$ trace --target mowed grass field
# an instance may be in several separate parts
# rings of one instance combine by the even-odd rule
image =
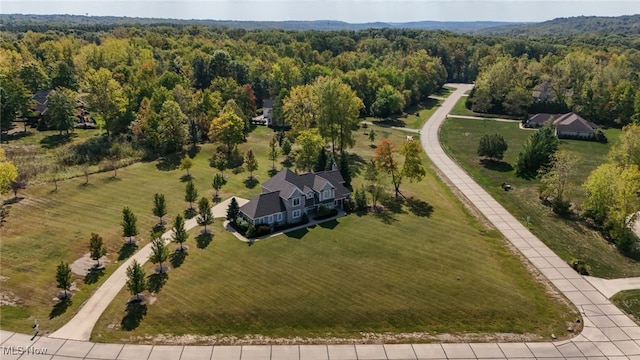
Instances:
[[[640,290],[636,289],[637,290],[628,290],[622,291],[614,295],[611,299],[612,302],[627,314],[638,324],[640,321]]]
[[[453,196],[429,168],[427,177],[418,183],[401,185],[404,194],[434,207],[430,214],[412,212],[408,206],[380,213],[354,214],[312,228],[270,238],[248,246],[222,229],[219,221],[215,228],[213,241],[204,249],[196,248],[192,239],[188,256],[180,267],[170,270],[166,284],[153,298],[138,326],[126,332],[121,325],[130,326],[132,318],[125,315],[124,306],[130,295],[126,290],[121,291],[94,328],[92,341],[147,343],[170,342],[214,342],[213,338],[187,336],[177,339],[170,336],[195,335],[226,337],[251,337],[258,342],[256,335],[272,338],[311,338],[313,342],[322,342],[321,337],[361,339],[365,333],[427,332],[431,334],[505,333],[532,334],[532,338],[549,339],[552,333],[561,336],[566,333],[567,324],[580,315],[575,310],[549,296],[541,284],[534,280],[516,256],[506,249],[501,234],[483,228]],[[354,168],[374,155],[363,132],[356,134],[358,143],[353,163]],[[379,136],[387,136],[399,145],[405,133],[376,127]],[[421,341],[410,336],[395,341]],[[190,234],[193,240],[200,229],[194,229]],[[147,263],[146,270],[151,274],[154,266]]]
[[[440,135],[446,150],[468,173],[517,218],[526,224],[526,217],[530,216],[531,231],[563,259],[579,258],[585,260],[591,268],[591,275],[606,278],[640,276],[640,263],[622,255],[598,233],[577,222],[559,218],[547,207],[541,204],[538,198],[539,179],[526,180],[515,176],[515,171],[512,167],[522,146],[533,130],[520,130],[517,123],[449,118],[442,127]],[[620,130],[610,129],[605,131],[610,143],[605,144],[575,140],[560,140],[560,147],[575,154],[579,160],[575,167],[575,173],[568,193],[571,200],[579,206],[584,200],[584,193],[580,187],[592,170],[605,161],[609,147],[619,138]],[[476,153],[479,140],[483,134],[500,133],[505,137],[509,147],[505,155],[504,164],[496,169],[489,169],[480,164]],[[507,193],[499,186],[504,182],[511,184],[513,189]]]
[[[567,321],[576,320],[577,312],[549,296],[541,284],[535,282],[515,255],[506,250],[501,235],[481,227],[429,169],[427,177],[418,183],[401,185],[403,192],[434,207],[430,216],[416,215],[406,206],[399,210],[360,216],[353,214],[326,225],[257,243],[250,247],[223,231],[220,220],[215,221],[213,241],[204,249],[198,249],[194,239],[199,229],[194,229],[188,242],[189,254],[182,266],[169,272],[169,278],[137,328],[131,332],[120,329],[128,293],[123,289],[94,329],[93,340],[142,342],[159,334],[223,334],[240,336],[258,334],[276,337],[310,336],[317,337],[336,336],[361,337],[361,332],[493,333],[498,332],[535,334],[547,340],[552,332],[560,337],[565,333]],[[19,306],[2,306],[0,316],[2,329],[28,333],[35,317],[45,335],[68,321],[91,292],[117,267],[118,251],[123,243],[120,224],[122,208],[129,205],[138,217],[141,245],[148,243],[150,230],[157,220],[151,212],[153,193],[160,192],[167,196],[169,221],[185,209],[183,171],[177,170],[174,159],[135,164],[119,170],[115,179],[112,172],[91,175],[89,184],[85,186],[83,177],[59,182],[59,191],[53,191],[53,183],[33,186],[24,191],[21,200],[11,206],[9,216],[0,231],[2,242],[1,272],[3,293],[10,293],[17,301]],[[85,284],[82,276],[74,276],[77,287],[72,306],[50,319],[55,303],[55,267],[62,260],[71,263],[87,252],[91,232],[97,232],[106,240],[109,250],[106,274],[96,284]],[[200,195],[212,197],[211,180],[216,171],[207,164],[215,146],[207,144],[196,154],[191,172]],[[259,160],[259,170],[254,173],[259,182],[266,181],[271,163],[266,157],[268,141],[274,132],[259,126],[240,147],[241,152],[252,146]],[[233,195],[248,198],[260,192],[260,184],[249,189],[245,183],[247,171],[235,174],[227,170],[228,183],[219,193],[224,199]],[[351,165],[356,174],[374,153],[365,134],[359,129]],[[406,135],[399,131],[376,127],[378,137],[390,137],[399,145]],[[361,177],[356,177],[354,185],[359,186]],[[146,264],[148,274],[153,265]]]

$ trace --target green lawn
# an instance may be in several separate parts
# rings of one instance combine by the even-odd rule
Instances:
[[[616,293],[610,300],[623,311],[627,314],[637,323],[639,322],[640,318],[640,290],[627,290]]]
[[[462,96],[456,103],[449,115],[473,116],[480,117],[494,118],[513,119],[520,119],[513,116],[497,114],[478,113],[466,108],[465,105],[468,96]]]
[[[515,171],[512,167],[523,144],[533,131],[519,129],[516,123],[448,118],[441,130],[441,137],[446,151],[456,159],[468,173],[517,218],[524,222],[527,216],[531,217],[531,230],[535,234],[562,258],[568,260],[575,257],[583,259],[591,266],[591,275],[606,278],[628,277],[640,275],[640,263],[622,255],[596,232],[589,229],[578,222],[560,219],[538,201],[538,190],[539,180],[526,180],[515,176]],[[615,142],[621,131],[614,129],[604,130],[610,142],[606,144],[575,140],[561,140],[559,149],[565,149],[577,154],[579,161],[572,186],[569,192],[571,198],[578,206],[584,201],[584,194],[580,186],[594,168],[605,161],[611,142]],[[504,163],[494,169],[487,169],[479,163],[476,152],[480,137],[486,133],[501,133],[507,141],[509,148],[505,154]],[[514,186],[512,191],[504,192],[499,185],[504,181]]]
[[[420,129],[424,124],[438,108],[442,103],[443,101],[429,98],[424,101],[418,106],[413,107],[407,110],[407,112],[400,116],[394,116],[384,120],[378,118],[370,117],[365,118],[365,120],[388,126],[392,126],[413,129]],[[443,95],[438,95],[444,97],[448,95],[448,91]]]
[[[531,277],[516,257],[505,249],[502,237],[494,231],[487,231],[473,219],[429,168],[427,177],[420,182],[403,184],[401,188],[406,196],[414,196],[422,201],[413,203],[415,215],[407,204],[401,211],[359,216],[354,214],[323,226],[247,246],[223,231],[219,220],[214,226],[215,236],[206,249],[198,249],[194,239],[197,229],[191,233],[189,254],[181,267],[170,271],[169,278],[138,327],[129,333],[109,324],[122,324],[127,293],[121,292],[101,319],[93,334],[93,340],[144,342],[138,336],[163,334],[222,334],[236,335],[259,334],[277,337],[304,336],[337,336],[360,337],[362,332],[496,333],[501,332],[536,334],[546,339],[553,333],[562,337],[567,323],[579,316],[575,310],[555,302]],[[57,192],[51,183],[28,187],[20,201],[12,205],[7,220],[0,229],[2,241],[1,273],[3,277],[2,290],[20,298],[20,307],[0,306],[2,329],[28,332],[34,315],[46,335],[66,322],[102,280],[89,285],[76,276],[77,291],[71,306],[59,315],[49,320],[55,293],[54,269],[60,260],[71,262],[86,253],[91,232],[100,233],[108,244],[110,262],[106,276],[115,269],[118,252],[123,242],[120,226],[122,207],[129,206],[136,212],[143,245],[149,241],[148,233],[157,220],[151,213],[153,193],[165,192],[169,207],[169,220],[185,209],[183,172],[175,169],[176,159],[134,164],[119,170],[115,179],[112,172],[92,175],[87,186],[82,177],[61,181]],[[271,163],[266,158],[270,129],[258,127],[240,147],[242,153],[251,145],[257,154],[260,169],[254,174],[260,182],[266,181]],[[212,196],[210,183],[215,171],[207,164],[214,147],[207,143],[197,154],[191,174],[201,195]],[[228,170],[225,174],[230,182],[220,191],[223,198],[233,195],[249,198],[260,191],[260,184],[248,189],[244,182],[247,172],[235,174]],[[351,164],[357,175],[374,151],[362,131],[355,134],[357,143]],[[406,135],[401,131],[376,126],[378,137],[388,136],[399,145]],[[354,185],[359,186],[361,177],[356,177]]]

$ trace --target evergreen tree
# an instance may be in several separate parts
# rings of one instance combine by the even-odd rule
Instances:
[[[478,148],[477,152],[478,156],[482,157],[486,157],[495,160],[502,160],[504,156],[504,152],[506,151],[508,147],[506,141],[502,135],[496,133],[494,134],[486,134],[481,137]]]
[[[341,174],[345,182],[345,187],[350,187],[352,178],[350,169],[346,152],[342,152],[340,156],[339,162],[339,166],[338,166],[340,174]]]
[[[238,201],[233,197],[230,202],[228,207],[226,216],[227,220],[228,220],[235,224],[237,216],[238,216],[240,211]]]
[[[327,170],[327,165],[328,159],[327,152],[323,147],[318,154],[317,160],[313,170],[315,172],[321,172]]]
[[[528,139],[518,157],[516,165],[516,174],[525,177],[535,177],[541,168],[546,166],[550,163],[552,156],[558,148],[559,141],[555,135],[553,129],[549,127],[544,127],[532,134]]]

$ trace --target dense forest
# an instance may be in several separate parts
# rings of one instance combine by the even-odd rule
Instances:
[[[640,15],[626,15],[628,16],[610,17],[584,16],[567,18],[558,18],[540,23],[530,24],[510,24],[502,26],[480,29],[478,33],[490,35],[521,36],[554,36],[558,34],[569,35],[579,35],[587,33],[628,35],[640,35]]]
[[[590,33],[577,36],[520,38],[456,34],[451,32],[408,29],[379,29],[331,31],[252,30],[191,25],[115,25],[98,19],[82,25],[41,24],[25,32],[16,27],[0,33],[1,128],[6,132],[14,120],[33,116],[31,95],[40,90],[55,89],[49,99],[49,128],[67,132],[73,128],[79,101],[108,136],[106,141],[125,137],[127,145],[152,156],[178,151],[189,142],[219,140],[230,145],[243,139],[250,127],[248,120],[259,112],[263,99],[274,99],[274,124],[291,126],[293,135],[316,126],[327,142],[334,142],[337,135],[359,123],[350,114],[382,118],[409,111],[448,82],[476,82],[476,87],[467,104],[476,112],[502,113],[522,117],[529,112],[557,112],[573,110],[592,122],[612,126],[621,126],[640,119],[640,37]],[[77,165],[102,152],[85,148],[74,158],[61,159],[66,164]],[[339,139],[341,151],[351,143],[348,137]],[[334,118],[328,126],[320,120],[321,114]]]

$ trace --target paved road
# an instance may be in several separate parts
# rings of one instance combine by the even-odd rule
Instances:
[[[65,325],[50,335],[50,337],[55,338],[89,341],[92,330],[99,318],[120,291],[125,285],[127,280],[126,271],[127,267],[135,260],[140,264],[144,264],[148,259],[151,252],[151,244],[149,243],[120,265],[114,272],[92,295],[81,307],[77,314]],[[216,218],[226,217],[226,212],[230,199],[228,199],[212,208],[212,213]],[[185,228],[189,230],[197,226],[197,217],[185,221]],[[163,233],[162,237],[167,242],[171,241],[172,230]],[[248,201],[240,198],[236,198],[240,206]]]
[[[440,126],[455,103],[471,86],[451,84],[456,89],[423,127],[421,141],[427,154],[441,171],[524,256],[557,288],[580,310],[583,316],[584,328],[581,334],[570,340],[540,343],[498,343],[347,345],[199,346],[165,346],[106,344],[42,337],[31,340],[29,335],[0,331],[0,344],[3,350],[2,359],[50,359],[54,360],[73,359],[166,359],[279,360],[328,359],[504,359],[640,359],[640,328],[609,301],[606,294],[599,291],[586,279],[575,272],[469,177],[459,166],[449,159],[440,146],[438,132]],[[20,355],[10,355],[11,350],[29,349],[33,352],[46,348],[50,356]]]

